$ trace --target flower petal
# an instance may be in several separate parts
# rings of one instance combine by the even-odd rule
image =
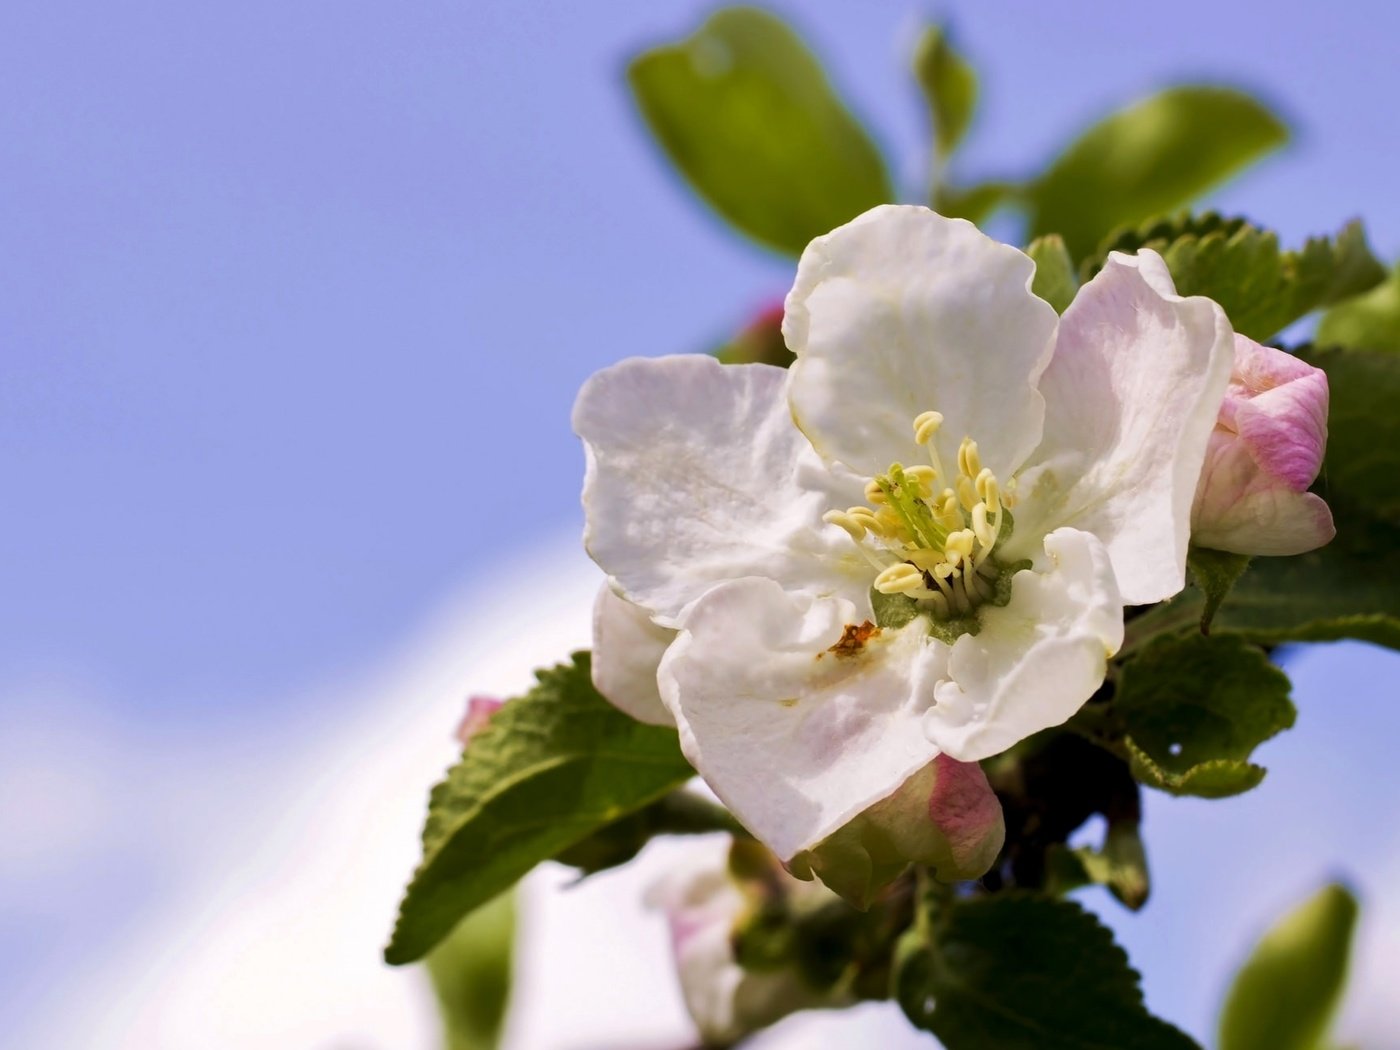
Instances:
[[[943,752],[966,763],[991,757],[1034,733],[1065,722],[1104,682],[1108,658],[1116,652],[1123,639],[1122,603],[1107,550],[1093,535],[1065,527],[1044,538],[1043,551],[1036,565],[1013,576],[1010,602],[1004,607],[985,606],[980,610],[981,632],[960,636],[952,647],[947,679],[935,689],[936,704],[924,715],[924,733]]]
[[[657,668],[666,649],[676,637],[676,631],[655,625],[644,609],[616,595],[605,583],[600,589],[593,609],[593,646],[591,664],[592,682],[599,692],[615,706],[641,722],[658,725],[673,725],[675,721],[661,699],[657,683]]]
[[[1044,406],[1035,384],[1051,353],[1057,321],[1055,310],[1028,290],[1035,266],[1021,251],[988,238],[969,222],[945,218],[921,206],[880,206],[811,243],[801,258],[795,283],[786,302],[784,335],[797,360],[793,367],[790,394],[794,418],[819,452],[870,478],[894,462],[922,462],[926,453],[913,442],[912,422],[919,413],[935,409],[945,416],[937,447],[945,464],[953,464],[960,439],[970,435],[978,442],[982,461],[1003,479],[1010,476],[1039,442]]]
[[[937,751],[920,730],[922,713],[947,662],[949,647],[930,639],[919,620],[904,630],[883,632],[869,624],[870,636],[857,643],[862,622],[851,603],[838,599],[813,599],[788,594],[772,580],[749,578],[715,588],[687,612],[678,638],[664,656],[658,676],[663,698],[676,716],[683,750],[704,779],[748,829],[786,861],[831,834],[873,804],[893,794],[908,777],[932,761]]]
[[[751,575],[767,575],[794,592],[865,600],[873,574],[841,529],[822,523],[822,513],[864,501],[862,485],[829,472],[792,424],[784,394],[786,372],[764,364],[725,366],[704,355],[625,360],[592,376],[584,385],[574,409],[574,428],[585,442],[588,462],[583,494],[586,548],[628,599],[651,611],[659,624],[674,624],[682,609],[716,583]]]
[[[1054,355],[1039,384],[1046,401],[1045,438],[1020,482],[1015,532],[1005,550],[1009,557],[1033,557],[1041,536],[1065,525],[1093,533],[1106,545],[1126,604],[1143,604],[1165,599],[1184,587],[1191,506],[1210,436],[1230,376],[1234,335],[1222,310],[1208,298],[1177,296],[1166,266],[1156,253],[1145,249],[1135,257],[1113,252],[1101,272],[1082,289],[1063,316]]]

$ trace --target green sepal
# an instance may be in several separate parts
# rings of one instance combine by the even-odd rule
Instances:
[[[1188,551],[1187,564],[1193,582],[1201,591],[1205,599],[1200,621],[1200,629],[1203,634],[1209,633],[1211,623],[1223,602],[1250,564],[1250,556],[1192,546]]]

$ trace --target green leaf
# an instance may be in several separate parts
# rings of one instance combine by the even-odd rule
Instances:
[[[1313,347],[1298,352],[1300,357],[1325,371],[1329,384],[1328,449],[1318,489],[1330,502],[1339,497],[1375,516],[1393,522],[1400,522],[1400,407],[1400,353]]]
[[[1202,634],[1208,633],[1212,622],[1220,606],[1250,563],[1249,555],[1192,547],[1188,551],[1187,563],[1193,583],[1200,589],[1205,599],[1204,608],[1199,622]]]
[[[396,928],[385,952],[386,961],[397,966],[420,958],[445,936],[461,918],[507,888],[535,866],[608,824],[662,797],[694,774],[680,752],[675,730],[638,723],[605,701],[591,685],[588,653],[578,653],[572,664],[537,673],[538,683],[528,694],[503,706],[473,739],[462,759],[432,791],[423,837],[423,860],[405,892]]]
[[[1316,333],[1315,342],[1321,346],[1333,346],[1351,349],[1400,352],[1400,267],[1396,267],[1385,281],[1361,296],[1334,307],[1323,316]]]
[[[1219,1050],[1320,1050],[1344,987],[1358,905],[1352,894],[1343,886],[1332,883],[1285,916],[1266,933],[1236,977],[1221,1014]]]
[[[1073,299],[1078,289],[1078,285],[1073,264],[1062,238],[1054,234],[1048,234],[1035,240],[1027,247],[1026,252],[1037,265],[1032,285],[1032,291],[1055,308],[1058,313],[1063,313]]]
[[[1098,269],[1110,251],[1134,252],[1145,247],[1158,251],[1167,263],[1180,294],[1209,296],[1221,305],[1236,331],[1257,340],[1266,339],[1314,310],[1368,289],[1384,278],[1384,270],[1371,253],[1359,222],[1351,222],[1332,238],[1310,238],[1298,251],[1281,251],[1276,234],[1255,227],[1244,220],[1209,213],[1154,220],[1136,228],[1116,230],[1083,265],[1081,275],[1086,278]]]
[[[998,208],[1017,199],[1021,189],[1019,185],[1002,181],[991,181],[964,188],[957,188],[946,185],[936,187],[932,199],[933,209],[948,218],[964,218],[979,225]]]
[[[969,62],[950,46],[946,32],[938,26],[929,26],[922,33],[916,45],[914,57],[914,73],[924,95],[934,133],[936,150],[939,156],[945,158],[956,148],[966,133],[974,113],[978,91],[976,74]]]
[[[1218,798],[1249,790],[1264,777],[1264,769],[1247,761],[1257,745],[1292,725],[1296,716],[1287,676],[1269,662],[1264,652],[1237,637],[1195,634],[1158,639],[1126,663],[1113,706],[1126,731],[1129,760],[1135,776],[1143,783],[1174,794]]]
[[[463,920],[425,959],[444,1028],[444,1050],[495,1050],[499,1045],[510,995],[515,921],[514,894],[509,891],[487,903]]]
[[[1171,88],[1107,117],[1084,132],[1030,187],[1031,236],[1060,232],[1075,259],[1087,255],[1110,230],[1182,206],[1286,142],[1289,130],[1267,107],[1247,94],[1226,88],[1187,85]]]
[[[934,1034],[948,1050],[1117,1050],[1189,1050],[1197,1044],[1174,1027],[1152,1016],[1144,1005],[1138,977],[1124,953],[1097,919],[1072,902],[1018,893],[946,901],[902,940],[895,978],[896,998],[913,1024]]]
[[[739,836],[748,836],[747,832],[727,810],[687,791],[676,791],[637,811],[606,825],[554,856],[554,860],[579,869],[585,876],[630,862],[653,837],[663,835],[682,835],[705,834],[720,831]]]
[[[1400,578],[1400,526],[1368,516],[1335,499],[1331,504],[1338,531],[1335,540],[1321,549],[1293,557],[1256,557],[1221,607],[1213,623],[1213,636],[1229,632],[1263,644],[1308,641],[1317,642],[1351,638],[1400,649],[1400,589],[1394,582]],[[1129,625],[1129,632],[1157,633],[1159,622],[1180,628],[1193,627],[1204,611],[1200,593],[1192,589]]]
[[[726,220],[764,245],[796,256],[812,240],[873,206],[893,200],[893,191],[879,151],[833,90],[819,62],[785,23],[769,13],[737,6],[716,11],[690,38],[640,54],[628,67],[629,85],[648,127],[687,182]]]

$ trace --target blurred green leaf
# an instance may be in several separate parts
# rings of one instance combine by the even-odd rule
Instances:
[[[508,891],[468,915],[425,959],[437,1000],[444,1029],[444,1050],[497,1050],[504,1025],[511,987],[515,912],[514,892]]]
[[[1328,347],[1335,346],[1349,349],[1400,352],[1400,267],[1396,267],[1384,282],[1376,286],[1364,295],[1334,307],[1323,316],[1314,341],[1320,346]]]
[[[1332,883],[1286,915],[1266,933],[1236,977],[1221,1014],[1219,1050],[1322,1050],[1331,1019],[1343,992],[1358,906],[1354,896],[1343,886]]]
[[[978,91],[976,74],[970,63],[951,46],[946,31],[937,26],[928,26],[919,37],[914,54],[914,72],[927,106],[938,156],[944,159],[953,152],[966,133],[974,113]]]
[[[1032,291],[1053,306],[1058,313],[1063,313],[1073,299],[1078,289],[1078,285],[1073,265],[1062,238],[1054,234],[1048,234],[1034,240],[1025,251],[1037,265],[1032,285]]]
[[[1064,893],[1086,885],[1102,885],[1127,908],[1137,911],[1145,904],[1150,892],[1150,875],[1138,821],[1117,821],[1109,823],[1102,848],[1096,849],[1087,846],[1072,848],[1064,844],[1054,844],[1047,852],[1048,886],[1049,892]]]
[[[1171,88],[1113,114],[1086,130],[1029,188],[1032,237],[1058,231],[1076,259],[1087,255],[1110,230],[1184,205],[1287,141],[1288,129],[1265,105],[1243,92],[1225,88],[1187,85]]]
[[[1138,227],[1115,231],[1084,264],[1081,275],[1087,276],[1097,270],[1111,250],[1132,252],[1149,247],[1163,255],[1181,295],[1204,295],[1221,304],[1236,331],[1257,340],[1266,339],[1312,311],[1366,291],[1384,278],[1384,269],[1371,253],[1359,222],[1349,223],[1332,238],[1310,237],[1299,251],[1281,251],[1276,234],[1254,227],[1244,220],[1209,213],[1154,220]]]
[[[432,791],[423,837],[423,860],[407,888],[385,959],[395,965],[416,961],[446,936],[464,916],[505,890],[538,863],[552,857],[603,827],[667,794],[694,774],[681,754],[675,730],[640,723],[611,706],[592,686],[588,653],[578,653],[573,663],[537,673],[538,683],[528,694],[505,704],[473,739],[461,760]]]
[[[1255,786],[1264,777],[1264,769],[1248,761],[1255,747],[1295,723],[1288,676],[1270,663],[1263,651],[1234,636],[1190,634],[1156,640],[1126,663],[1113,705],[1126,731],[1130,765],[1140,782],[1173,794],[1215,798],[1237,794]]]
[[[1329,501],[1339,497],[1372,515],[1393,522],[1400,522],[1400,441],[1400,354],[1377,351],[1314,347],[1301,349],[1298,356],[1325,371],[1329,383],[1328,448],[1318,489]]]
[[[771,248],[796,255],[813,239],[872,207],[893,200],[893,190],[878,149],[833,90],[819,62],[783,21],[759,9],[736,7],[718,10],[690,38],[643,53],[632,62],[627,72],[631,89],[647,125],[685,179],[718,213],[743,232]]]
[[[1019,185],[1008,182],[995,181],[978,184],[963,189],[942,185],[935,188],[932,201],[934,210],[947,217],[954,218],[964,218],[979,225],[1000,206],[1016,201],[1021,190]]]
[[[1137,975],[1125,954],[1099,920],[1072,902],[1008,891],[990,896],[946,900],[901,941],[895,980],[895,996],[914,1026],[932,1032],[948,1050],[1100,1050],[1132,1047],[1136,1050],[1200,1050],[1188,1036],[1146,1011]]]

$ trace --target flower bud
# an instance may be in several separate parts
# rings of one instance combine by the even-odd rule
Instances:
[[[1328,384],[1324,373],[1293,356],[1236,334],[1234,368],[1208,447],[1192,510],[1192,542],[1198,546],[1247,555],[1294,555],[1329,543],[1335,533],[1331,512],[1320,496],[1306,491],[1321,469],[1327,438]]]
[[[798,877],[816,877],[858,907],[867,907],[884,887],[912,863],[932,868],[937,880],[947,882],[978,878],[992,866],[1004,842],[1005,828],[1001,806],[978,763],[962,763],[942,754],[908,779],[894,794],[875,804],[815,847],[795,858],[789,867]]]
[[[785,367],[792,363],[794,356],[787,348],[782,332],[784,304],[779,300],[769,304],[754,314],[749,323],[730,343],[718,351],[719,360],[727,364],[762,363]]]
[[[785,872],[770,852],[753,842],[733,843],[733,856],[728,862],[716,843],[696,844],[684,865],[672,871],[648,892],[647,904],[664,912],[669,922],[674,959],[686,1006],[706,1045],[727,1046],[797,1010],[846,1004],[851,997],[845,983],[817,988],[803,972],[800,960],[781,936],[770,937],[773,945],[762,944],[766,925],[780,933],[826,903],[841,904],[831,893],[818,884],[798,881]],[[764,922],[764,917],[789,916],[774,925]],[[739,942],[747,942],[744,962],[740,960]]]
[[[455,732],[455,737],[464,749],[468,747],[473,737],[487,726],[492,716],[503,706],[503,701],[491,697],[473,696],[468,701],[466,710]]]

